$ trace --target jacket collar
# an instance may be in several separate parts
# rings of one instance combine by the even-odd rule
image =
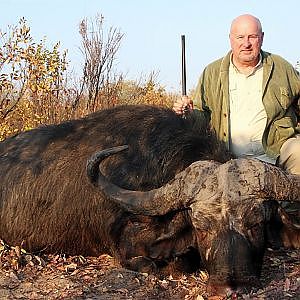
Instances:
[[[271,75],[274,65],[273,59],[271,57],[270,53],[263,51],[261,51],[262,56],[263,70],[263,78],[262,95],[263,99],[264,97],[267,85],[270,79]]]
[[[230,63],[231,51],[229,51],[222,59],[220,69],[220,78],[221,84],[223,91],[224,98],[226,98],[226,103],[229,103],[229,67]]]

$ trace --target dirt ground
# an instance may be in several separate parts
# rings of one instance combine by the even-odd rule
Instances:
[[[201,300],[205,299],[214,300],[221,299],[206,295],[206,283],[208,276],[203,270],[193,274],[186,274],[158,275],[138,273],[122,268],[112,257],[105,255],[98,257],[86,257],[78,256],[66,257],[62,255],[37,256],[26,252],[19,247],[10,247],[2,242],[0,247],[0,299],[113,299],[170,299]],[[266,254],[262,276],[263,287],[259,289],[254,289],[246,294],[231,296],[226,299],[300,299],[300,250],[295,251],[281,250],[276,251],[268,250]]]

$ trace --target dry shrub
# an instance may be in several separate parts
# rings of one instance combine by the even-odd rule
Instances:
[[[144,104],[162,106],[171,107],[175,99],[179,95],[166,92],[165,88],[160,85],[157,79],[157,74],[152,72],[147,79],[140,78],[139,81],[123,81],[121,87],[119,95],[119,104]]]
[[[106,40],[102,16],[98,16],[94,23],[84,19],[80,25],[83,44],[83,51],[85,62],[83,69],[83,74],[77,86],[70,88],[68,83],[66,51],[61,51],[57,42],[52,49],[47,49],[45,39],[37,43],[33,39],[25,18],[21,18],[17,26],[9,26],[6,32],[0,32],[0,141],[20,132],[32,129],[42,124],[56,124],[67,120],[79,118],[95,111],[120,105],[133,104],[144,104],[164,106],[171,106],[176,96],[168,93],[157,81],[157,75],[151,73],[147,79],[141,79],[137,82],[124,80],[123,76],[115,74],[113,67],[116,53],[123,35],[118,31],[112,28],[109,29]],[[93,31],[88,31],[89,25]]]

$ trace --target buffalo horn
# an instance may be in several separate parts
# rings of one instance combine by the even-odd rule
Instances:
[[[133,191],[124,189],[108,181],[101,172],[99,166],[102,160],[111,155],[122,151],[128,149],[128,146],[124,145],[124,146],[115,147],[102,150],[94,154],[87,162],[87,173],[89,180],[103,192],[109,199],[122,206],[126,210],[136,214],[151,215],[163,215],[171,210],[175,210],[182,208],[183,204],[180,203],[174,199],[181,199],[179,188],[176,188],[176,180],[174,180],[162,187],[145,192],[141,191]]]
[[[300,202],[300,176],[296,175],[290,174],[277,167],[265,163],[265,168],[264,184],[264,190],[268,196],[279,201],[291,201]]]
[[[119,146],[107,149],[102,150],[97,152],[90,157],[87,162],[87,175],[90,181],[91,181],[95,186],[98,179],[100,170],[99,169],[100,162],[107,157],[111,155],[125,150],[128,149],[128,145],[122,145],[124,146]]]

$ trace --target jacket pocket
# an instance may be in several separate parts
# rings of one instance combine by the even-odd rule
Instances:
[[[277,143],[281,144],[289,138],[293,136],[295,133],[295,125],[291,117],[284,117],[274,121],[270,128],[268,140],[270,142],[267,144],[277,144]]]

